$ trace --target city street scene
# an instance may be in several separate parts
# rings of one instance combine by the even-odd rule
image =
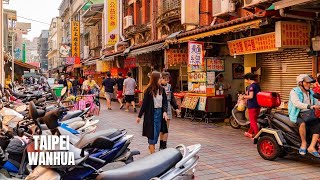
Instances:
[[[0,180],[20,179],[37,180],[205,180],[217,179],[221,180],[320,179],[320,4],[320,0],[48,0],[2,0],[0,7],[1,28],[0,65]]]

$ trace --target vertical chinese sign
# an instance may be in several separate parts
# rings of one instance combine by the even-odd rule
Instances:
[[[104,36],[105,36],[104,41],[106,46],[111,46],[115,45],[118,41],[119,37],[119,33],[118,12],[118,1],[116,0],[106,0],[105,6],[104,9],[105,9],[104,14],[104,20],[105,24],[104,29],[105,27]]]
[[[204,53],[203,48],[204,50],[204,43],[202,42],[189,42],[188,45],[188,64],[190,65],[194,65],[198,66],[203,64]]]
[[[78,21],[72,21],[71,32],[72,33],[71,36],[72,47],[71,52],[72,53],[71,56],[72,57],[75,59],[74,62],[76,64],[80,64],[80,22]]]

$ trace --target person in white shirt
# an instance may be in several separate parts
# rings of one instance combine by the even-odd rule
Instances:
[[[297,83],[297,87],[293,88],[290,93],[288,108],[289,117],[292,122],[296,123],[299,127],[299,132],[301,140],[301,145],[299,151],[300,155],[304,155],[308,152],[314,156],[320,159],[320,156],[315,147],[317,142],[319,138],[320,128],[320,123],[318,119],[314,116],[312,119],[308,118],[308,120],[301,115],[304,113],[309,113],[310,110],[320,109],[319,103],[317,99],[313,97],[314,93],[310,88],[312,83],[316,82],[312,77],[306,74],[301,74],[296,79]],[[306,139],[307,129],[312,135],[312,141],[307,149],[307,143]]]

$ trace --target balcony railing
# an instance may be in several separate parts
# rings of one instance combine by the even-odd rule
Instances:
[[[162,0],[158,8],[157,23],[159,23],[165,21],[170,21],[178,19],[181,17],[181,0]]]

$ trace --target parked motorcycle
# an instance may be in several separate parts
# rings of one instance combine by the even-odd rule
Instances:
[[[261,92],[257,94],[257,99],[260,106],[268,108],[265,119],[264,119],[267,125],[259,131],[259,132],[254,138],[254,144],[257,144],[257,149],[260,155],[263,159],[270,160],[274,160],[279,157],[284,157],[289,154],[299,155],[299,150],[301,143],[301,139],[299,134],[299,130],[298,126],[289,119],[288,115],[278,112],[274,112],[273,109],[280,106],[281,102],[279,94],[274,92]],[[308,145],[311,141],[312,135],[307,134],[307,139]],[[306,157],[313,158],[315,157],[307,153]]]

